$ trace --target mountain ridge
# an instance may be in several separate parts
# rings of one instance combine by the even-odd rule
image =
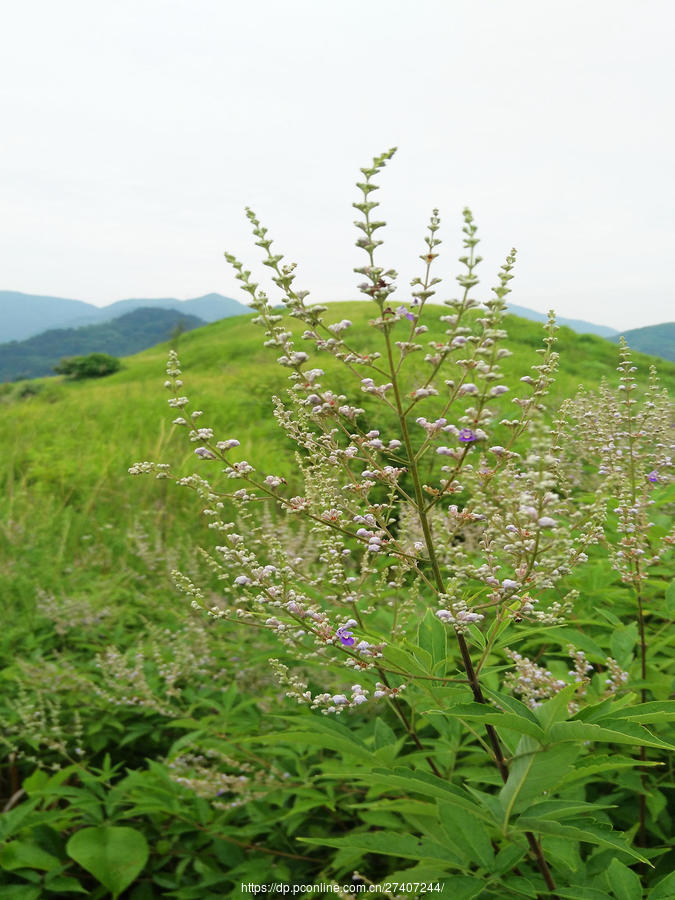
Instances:
[[[609,338],[613,342],[618,342],[623,336],[628,345],[633,349],[671,361],[675,361],[675,322],[666,322],[660,324],[622,331]]]
[[[67,329],[107,322],[135,309],[146,308],[179,310],[182,314],[195,316],[207,323],[232,316],[249,314],[250,309],[238,301],[220,294],[212,293],[185,300],[174,298],[132,298],[120,300],[102,307],[84,301],[45,295],[38,295],[2,290],[0,294],[0,343],[25,340],[39,335],[48,330],[59,328]]]
[[[107,322],[71,328],[49,329],[23,341],[16,341],[0,344],[0,382],[27,379],[55,374],[52,369],[64,357],[85,355],[95,352],[101,352],[116,356],[128,356],[139,352],[169,339],[177,327],[186,332],[206,324],[198,316],[184,315],[181,311],[140,307]]]
[[[593,334],[610,339],[617,333],[617,329],[583,320],[558,316],[556,314],[556,320],[557,324],[567,326],[577,333],[582,334]],[[517,305],[508,303],[508,311],[514,315],[533,321],[546,322],[548,318],[547,314],[541,313],[531,309]]]

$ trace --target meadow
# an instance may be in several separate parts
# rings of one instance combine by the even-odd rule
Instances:
[[[287,395],[289,369],[301,378],[303,359],[280,368],[251,316],[212,323],[123,361],[123,370],[104,379],[76,382],[53,378],[4,385],[0,393],[2,670],[0,754],[0,894],[9,900],[73,896],[194,899],[242,896],[270,884],[350,892],[363,888],[400,898],[449,893],[455,898],[547,897],[667,900],[675,895],[668,792],[672,787],[667,724],[672,716],[669,626],[675,602],[667,545],[674,494],[661,461],[635,485],[632,501],[600,488],[593,461],[609,451],[593,443],[610,404],[609,393],[566,430],[555,424],[563,400],[635,377],[635,401],[654,405],[648,358],[638,353],[618,374],[619,349],[607,341],[561,328],[555,336],[560,368],[533,411],[529,431],[516,429],[511,445],[503,418],[514,415],[511,394],[491,393],[491,418],[475,416],[497,435],[499,464],[466,464],[466,480],[438,505],[446,516],[476,515],[444,544],[438,520],[431,521],[448,595],[433,586],[434,558],[410,509],[394,499],[395,489],[419,502],[425,443],[416,436],[420,477],[414,480],[411,463],[376,485],[361,514],[389,510],[383,531],[325,537],[316,519],[285,515],[247,496],[192,483],[199,497],[170,478],[131,477],[129,468],[144,460],[170,464],[176,481],[248,460],[290,498],[337,503],[331,472],[292,423],[280,429],[271,397]],[[479,350],[493,333],[512,354],[499,359],[500,383],[517,386],[541,361],[547,333],[540,325],[503,314],[504,282],[486,325],[480,310],[457,306]],[[511,504],[518,450],[539,518],[523,538],[532,563],[515,567],[530,593],[516,594],[516,582],[487,573],[492,553],[506,566],[516,550],[489,530]],[[365,355],[409,330],[412,312],[390,311],[376,279],[371,300],[330,305],[327,318],[350,321],[350,349]],[[398,424],[395,408],[355,383],[353,373],[329,350],[312,356],[332,390],[356,398],[368,423],[390,436]],[[170,349],[178,353],[186,392],[208,423],[200,456],[168,406],[164,370]],[[301,349],[310,314],[300,314],[287,271],[275,268],[291,300],[285,312],[256,301],[269,337]],[[530,462],[558,427],[571,467],[556,474],[565,534],[543,509],[557,500],[543,474],[541,493]],[[655,565],[636,580],[612,547],[625,546],[638,496],[648,498],[651,525],[641,538]],[[298,576],[290,617],[260,612],[260,593],[270,590],[254,559],[281,567],[284,593]],[[438,448],[452,460],[478,459],[480,434],[459,388],[462,451]],[[423,300],[426,343],[447,340],[446,309]],[[229,534],[229,520],[250,537],[246,558],[233,548],[216,560],[213,537]],[[407,361],[406,390],[425,381],[421,353]],[[342,650],[366,687],[347,696]],[[556,564],[538,583],[534,556],[544,547]],[[370,579],[373,585],[347,604],[331,595]],[[657,361],[662,388],[675,388],[675,364]],[[380,439],[360,432],[359,446],[371,462]],[[426,417],[441,416],[444,397],[423,398]],[[318,435],[330,432],[289,402],[302,423]],[[651,453],[644,428],[629,438]],[[207,433],[239,442],[231,453]],[[358,658],[351,631],[368,638]],[[247,607],[238,598],[236,584],[252,592]],[[480,488],[480,477],[494,479],[494,492]],[[302,624],[310,609],[320,631]],[[537,614],[538,590],[548,614]],[[184,390],[169,371],[169,388]]]

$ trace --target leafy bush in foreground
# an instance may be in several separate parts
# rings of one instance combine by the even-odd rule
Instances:
[[[276,399],[276,419],[296,446],[305,491],[296,497],[284,490],[285,479],[273,472],[258,475],[251,462],[233,459],[239,439],[217,437],[188,406],[176,353],[170,354],[167,386],[175,396],[169,401],[205,466],[216,466],[236,488],[218,487],[199,473],[176,480],[197,492],[217,540],[207,560],[223,586],[215,599],[178,571],[176,583],[207,614],[274,633],[295,667],[272,658],[273,671],[288,697],[330,716],[385,703],[394,715],[396,754],[383,769],[363,768],[363,784],[435,798],[441,822],[472,822],[476,837],[473,847],[459,846],[451,825],[439,841],[436,827],[417,825],[419,840],[405,853],[400,842],[410,826],[392,817],[387,831],[303,840],[344,850],[368,847],[372,852],[416,860],[416,874],[432,879],[454,872],[471,878],[478,892],[492,889],[496,870],[503,890],[555,894],[560,886],[591,891],[596,881],[585,844],[613,848],[619,860],[649,862],[647,747],[663,753],[670,745],[643,726],[670,718],[672,707],[650,697],[643,587],[648,567],[661,563],[658,537],[647,515],[656,488],[667,481],[670,459],[668,402],[654,376],[643,407],[637,407],[630,355],[623,348],[618,400],[605,387],[599,402],[587,397],[565,405],[549,425],[543,402],[556,373],[555,323],[549,320],[540,364],[520,377],[515,418],[508,418],[500,360],[508,355],[503,324],[515,253],[510,253],[484,310],[471,296],[478,266],[476,226],[466,210],[460,298],[447,301],[446,339],[424,345],[424,309],[440,281],[430,273],[437,257],[439,218],[434,210],[425,242],[423,276],[413,280],[411,301],[393,308],[396,272],[376,264],[377,232],[385,223],[372,220],[374,179],[393,151],[363,170],[359,247],[368,255],[361,290],[373,303],[372,327],[381,335],[379,350],[364,352],[347,341],[351,321],[325,322],[326,307],[305,304],[307,292],[294,289],[294,266],[284,265],[253,211],[247,215],[290,314],[305,323],[304,341],[345,364],[370,402],[368,410],[322,386],[323,370],[312,366],[248,270],[228,256],[293,384],[287,402]],[[633,683],[619,660],[598,648],[593,663],[569,630],[579,606],[573,576],[607,532],[607,503],[618,502],[619,549],[611,550],[614,564],[635,593],[641,673]],[[598,763],[597,743],[639,748],[639,754],[622,756],[628,786],[639,765],[637,847],[621,832],[592,786],[597,776],[618,768],[612,756]],[[315,546],[309,555],[279,537],[279,514],[308,522]],[[170,466],[145,462],[129,471],[171,478]],[[464,781],[463,766],[475,771],[483,753],[495,767]],[[491,852],[482,856],[476,847],[495,848],[510,861],[500,868]],[[261,505],[277,514],[255,515]]]

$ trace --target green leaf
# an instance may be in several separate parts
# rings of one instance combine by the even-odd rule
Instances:
[[[595,774],[606,772],[616,772],[621,769],[634,768],[639,765],[646,766],[658,766],[663,764],[657,761],[649,761],[643,762],[638,758],[602,755],[594,753],[576,762],[573,770],[567,774],[561,782],[560,786],[579,780],[584,780]]]
[[[540,797],[543,791],[552,792],[571,766],[579,753],[577,746],[563,744],[545,747],[525,734],[520,740],[510,770],[508,780],[500,792],[499,798],[504,814],[504,825],[506,826],[511,815],[524,809],[536,798]]]
[[[543,703],[535,709],[535,714],[544,729],[548,730],[553,723],[567,720],[569,716],[568,707],[569,703],[574,696],[577,685],[571,684],[559,691],[550,699]]]
[[[91,874],[112,893],[116,899],[135,879],[143,869],[149,856],[149,849],[144,835],[138,830],[129,827],[105,826],[85,828],[75,833],[69,840],[66,846],[66,853]]]
[[[540,834],[547,834],[568,839],[574,841],[580,841],[607,847],[624,852],[639,861],[651,865],[648,860],[629,845],[621,836],[606,828],[584,822],[583,828],[548,820],[541,820],[521,814],[517,822],[518,828],[524,831],[529,831]]]
[[[49,781],[49,776],[43,769],[36,769],[33,773],[24,780],[22,786],[29,797],[36,791],[40,791],[46,786]]]
[[[10,871],[23,868],[32,868],[46,871],[50,871],[61,867],[60,860],[37,845],[28,841],[16,840],[5,844],[0,852],[0,866]]]
[[[433,613],[429,608],[419,625],[418,632],[418,640],[419,646],[430,654],[433,666],[446,661],[447,655],[447,629]]]
[[[42,886],[28,885],[2,885],[2,896],[3,900],[41,900],[44,895]]]
[[[635,746],[641,746],[656,747],[662,749],[675,750],[675,747],[653,735],[648,731],[640,726],[612,718],[610,727],[604,727],[600,725],[576,720],[557,723],[552,726],[548,736],[550,740],[558,742],[567,741],[582,742],[586,741],[628,744]]]
[[[675,895],[675,871],[662,879],[652,888],[648,895],[648,900],[671,900]]]
[[[521,717],[528,719],[536,725],[538,725],[539,721],[534,712],[525,704],[511,695],[485,688],[483,688],[483,693],[493,700],[495,704],[503,709]]]
[[[498,852],[495,861],[495,865],[492,874],[497,875],[502,875],[503,873],[511,871],[514,867],[526,854],[526,849],[515,844],[508,844]]]
[[[675,578],[670,583],[665,592],[666,606],[666,611],[669,617],[675,618]]]
[[[397,739],[394,731],[382,719],[378,717],[375,722],[374,734],[375,742],[375,748],[379,749],[388,745],[395,744]]]
[[[535,739],[543,739],[544,733],[542,728],[528,717],[510,712],[503,712],[486,704],[475,702],[469,702],[452,706],[445,710],[435,709],[428,712],[454,717],[460,719],[477,721],[483,724],[490,724],[513,730],[520,734],[528,735]]]
[[[404,767],[398,767],[394,769],[375,769],[364,776],[369,785],[383,785],[390,789],[401,789],[405,791],[411,791],[449,803],[457,805],[485,821],[491,822],[491,818],[459,788],[430,773],[414,771]]]
[[[613,808],[613,804],[603,804],[596,801],[591,803],[560,799],[562,800],[545,800],[529,807],[527,811],[527,819],[548,819],[559,820],[579,815],[591,815],[597,811],[603,809]]]
[[[675,720],[675,701],[671,700],[652,701],[624,708],[616,712],[612,712],[598,720],[599,724],[607,724],[612,720],[630,720],[642,723],[651,723],[671,721]]]
[[[302,842],[310,844],[317,844],[323,847],[346,848],[358,849],[365,853],[374,853],[417,860],[429,859],[441,860],[463,869],[463,861],[459,855],[449,847],[424,838],[392,831],[377,831],[364,833],[353,833],[337,838],[327,838],[323,836],[297,838]]]
[[[566,649],[568,645],[572,644],[576,649],[583,650],[588,656],[604,662],[607,654],[600,646],[589,637],[578,629],[565,626],[564,627],[556,628],[552,635],[556,638],[562,647]]]
[[[297,744],[308,747],[314,747],[339,752],[345,755],[352,756],[364,762],[373,763],[373,755],[367,748],[337,735],[329,735],[307,731],[283,731],[285,732],[262,735],[240,739],[240,743],[258,743],[278,745],[286,743]]]
[[[626,625],[621,625],[614,628],[610,641],[610,646],[611,654],[621,667],[624,668],[629,665],[633,655],[633,650],[637,641],[638,635],[637,623],[633,623]]]
[[[398,646],[387,645],[383,652],[383,657],[384,661],[391,664],[403,674],[429,675],[429,668],[422,665],[413,655],[413,653]],[[429,654],[429,659],[431,662],[431,654]]]
[[[400,869],[389,874],[383,879],[382,884],[397,882],[401,884],[420,883],[440,885],[435,897],[451,896],[453,900],[472,900],[485,890],[486,882],[476,875],[468,876],[453,874],[448,875],[447,867],[441,863],[427,862],[405,869]],[[435,896],[431,891],[418,896],[429,897]],[[383,891],[379,896],[386,896]]]
[[[602,891],[583,885],[577,886],[571,885],[568,887],[556,888],[556,895],[562,899],[567,900],[608,900],[606,891]]]
[[[455,805],[446,803],[438,803],[439,813],[441,823],[450,843],[456,847],[461,855],[471,862],[481,865],[489,869],[494,864],[494,853],[489,832],[482,822],[475,816]]]
[[[87,889],[83,887],[77,879],[69,876],[59,874],[54,877],[45,879],[45,885],[53,892],[58,892],[59,894],[68,893],[90,893]]]
[[[642,896],[642,890],[639,876],[616,858],[614,858],[607,869],[607,876],[608,882],[617,900],[641,900]]]

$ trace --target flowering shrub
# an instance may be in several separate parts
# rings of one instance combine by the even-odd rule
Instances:
[[[337,837],[303,837],[308,843],[413,860],[415,874],[475,885],[464,896],[599,896],[608,884],[616,897],[630,896],[638,876],[626,864],[640,863],[645,879],[664,839],[658,802],[650,809],[646,747],[661,755],[669,745],[645,726],[673,716],[648,680],[645,567],[662,563],[669,536],[649,533],[648,508],[668,480],[667,403],[653,381],[642,414],[636,412],[629,353],[622,350],[620,402],[606,385],[597,401],[582,394],[552,416],[545,403],[557,368],[554,315],[544,330],[539,363],[508,384],[501,365],[510,352],[504,321],[516,251],[507,256],[489,300],[475,300],[479,242],[473,216],[465,209],[459,290],[440,317],[430,301],[436,295],[440,218],[433,211],[421,255],[422,271],[402,304],[393,303],[397,272],[379,263],[382,221],[376,220],[375,179],[393,154],[392,149],[361,170],[357,245],[365,254],[360,290],[372,309],[372,336],[351,333],[351,320],[331,321],[329,307],[310,303],[254,212],[246,212],[287,314],[283,315],[240,261],[226,253],[291,384],[285,398],[273,397],[275,417],[296,450],[297,478],[291,480],[239,457],[241,435],[217,435],[185,396],[180,361],[172,350],[166,373],[174,424],[193,446],[199,471],[180,476],[166,463],[138,462],[129,471],[175,481],[196,493],[215,540],[204,554],[219,587],[216,592],[176,570],[175,583],[197,608],[230,628],[270,637],[272,672],[288,698],[314,711],[298,730],[273,740],[298,740],[358,758],[350,783],[366,786],[373,800],[430,806],[411,818],[391,815],[371,821],[374,828]],[[584,617],[590,615],[578,583],[584,565],[601,559],[603,545],[637,600],[634,617],[612,611],[618,629],[638,628],[641,671],[632,671],[632,643],[610,653],[584,636]],[[627,772],[615,795],[641,798],[637,848],[628,822],[613,814],[596,788],[619,768]],[[352,739],[344,724],[355,712],[374,723],[374,751]],[[209,759],[185,755],[180,758],[182,784],[204,784]],[[346,374],[328,385],[324,359],[343,365]],[[628,747],[628,755],[599,755],[598,744]],[[415,849],[406,842],[411,826],[418,838]]]

